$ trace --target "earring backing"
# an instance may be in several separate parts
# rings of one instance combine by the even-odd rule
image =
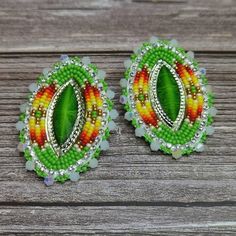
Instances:
[[[206,140],[206,136],[213,134],[214,129],[211,125],[214,117],[217,111],[213,106],[213,94],[206,78],[206,70],[203,68],[199,68],[197,63],[194,59],[194,52],[185,52],[183,48],[179,47],[176,40],[167,41],[152,37],[149,42],[144,43],[136,49],[130,59],[123,62],[126,68],[125,77],[119,81],[122,88],[122,93],[120,100],[126,110],[125,119],[132,122],[132,124],[135,128],[135,135],[138,137],[144,137],[146,141],[150,143],[150,147],[152,151],[162,150],[165,154],[170,154],[177,159],[183,155],[192,153],[194,151],[200,152],[204,150],[203,142]]]
[[[21,113],[19,122],[17,122],[16,127],[20,132],[20,143],[18,146],[19,151],[23,151],[24,155],[27,160],[26,165],[26,170],[34,170],[39,176],[44,178],[44,182],[47,186],[51,185],[56,181],[63,182],[68,179],[72,181],[77,181],[80,177],[80,173],[96,167],[98,163],[97,159],[101,150],[103,151],[109,148],[108,138],[111,130],[115,130],[116,126],[113,120],[117,118],[118,114],[113,108],[113,104],[111,100],[115,95],[113,91],[109,89],[105,81],[105,72],[97,69],[95,65],[91,64],[88,56],[81,59],[77,57],[69,57],[66,55],[61,55],[61,61],[55,64],[52,69],[44,69],[43,74],[38,78],[38,82],[30,85],[29,88],[31,94],[28,102],[20,106]]]

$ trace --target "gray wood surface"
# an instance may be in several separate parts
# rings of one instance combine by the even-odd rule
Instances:
[[[232,0],[200,1],[171,0],[167,1],[106,1],[44,0],[40,1],[32,0],[1,0],[0,5],[0,234],[43,235],[59,234],[68,235],[123,235],[236,235],[236,120],[236,40],[236,2]],[[107,81],[116,94],[115,103],[120,115],[117,121],[121,133],[113,132],[110,138],[110,149],[102,154],[97,168],[82,175],[78,183],[67,182],[47,188],[35,174],[24,169],[25,160],[16,149],[18,138],[15,126],[19,113],[19,105],[27,100],[27,87],[42,72],[43,68],[48,67],[58,59],[62,52],[71,55],[90,56],[92,61],[107,72]],[[207,150],[200,154],[192,154],[177,161],[164,154],[151,152],[144,140],[135,137],[133,127],[123,119],[124,111],[118,102],[120,90],[119,81],[124,72],[123,61],[128,58],[132,49],[141,41],[146,40],[152,35],[157,35],[163,38],[175,38],[187,49],[196,51],[195,56],[201,65],[207,69],[209,82],[213,87],[216,97],[215,103],[219,112],[215,120],[215,134],[207,139]]]

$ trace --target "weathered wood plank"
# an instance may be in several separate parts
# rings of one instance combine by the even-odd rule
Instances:
[[[96,206],[85,207],[81,206],[49,207],[25,207],[21,206],[11,207],[6,206],[1,208],[0,213],[2,217],[0,219],[0,233],[27,234],[64,234],[109,235],[194,235],[235,235],[236,231],[236,222],[232,219],[236,218],[235,207],[187,207],[137,206],[123,206],[113,207]]]
[[[44,0],[39,2],[34,0],[27,1],[23,0],[13,1],[4,0],[0,2],[0,52],[14,52],[81,51],[107,51],[130,50],[140,42],[146,40],[153,35],[157,35],[162,38],[175,38],[181,42],[186,49],[205,51],[229,51],[236,50],[235,40],[236,34],[236,2],[227,0],[196,1],[192,0],[174,1],[130,1],[117,1],[113,0],[109,1],[65,1],[67,0],[54,1]]]
[[[189,0],[149,1],[137,0],[93,0],[89,1],[59,0],[1,0],[0,5],[0,157],[0,234],[41,235],[61,234],[66,235],[193,235],[236,235],[236,166],[235,162],[236,122],[236,81],[236,46],[234,41],[236,34],[236,2],[232,0],[199,1]],[[48,189],[35,174],[24,170],[25,159],[16,151],[17,135],[14,125],[19,114],[19,104],[26,101],[28,85],[41,73],[42,69],[49,66],[58,59],[59,52],[91,56],[92,61],[107,72],[109,84],[116,93],[115,104],[120,114],[117,123],[120,128],[120,133],[114,132],[111,137],[111,149],[101,155],[99,167],[82,175],[78,183],[67,182],[63,185],[57,184]],[[124,111],[118,103],[120,89],[118,85],[124,71],[123,62],[139,42],[147,40],[151,35],[157,35],[162,38],[175,38],[188,50],[197,50],[196,56],[202,66],[207,68],[209,81],[216,95],[216,106],[219,111],[214,124],[217,132],[207,140],[207,150],[200,154],[194,154],[176,161],[160,152],[153,153],[142,139],[134,137],[134,131],[130,124],[123,119]]]
[[[151,152],[147,144],[141,139],[135,137],[133,127],[122,118],[124,113],[122,106],[118,104],[120,89],[118,85],[124,71],[123,66],[123,60],[128,57],[128,53],[90,53],[92,61],[107,72],[108,78],[107,80],[116,93],[115,104],[120,114],[117,123],[120,127],[121,133],[114,132],[111,137],[111,149],[102,154],[99,167],[95,170],[82,175],[81,180],[78,184],[67,183],[62,186],[58,184],[48,189],[43,184],[33,173],[27,173],[24,169],[24,159],[16,150],[18,139],[14,125],[19,114],[19,104],[26,101],[28,84],[35,80],[43,68],[50,66],[59,57],[57,53],[50,54],[46,53],[36,54],[0,54],[0,136],[1,140],[0,147],[1,164],[0,169],[0,184],[2,191],[0,202],[18,202],[26,204],[30,203],[65,202],[79,203],[99,202],[103,203],[128,202],[132,201],[139,202],[169,202],[173,201],[177,203],[198,202],[234,202],[236,197],[235,164],[235,147],[236,137],[235,133],[236,99],[235,95],[236,87],[234,78],[236,74],[236,55],[232,53],[195,53],[200,63],[208,68],[209,80],[216,94],[216,106],[219,110],[215,123],[216,131],[213,137],[209,138],[207,142],[208,149],[200,154],[194,154],[189,157],[185,157],[178,161],[173,160],[160,152],[156,153]]]
[[[173,202],[177,204],[181,203],[202,202],[218,202],[223,205],[228,202],[236,203],[236,185],[234,179],[229,180],[192,180],[182,176],[182,179],[175,170],[177,180],[163,180],[142,178],[142,171],[139,176],[132,179],[117,179],[115,172],[113,177],[105,177],[104,179],[92,180],[86,179],[87,176],[92,175],[92,172],[83,175],[78,184],[69,182],[62,184],[56,184],[51,188],[46,188],[41,181],[32,173],[25,174],[19,177],[17,172],[12,173],[14,180],[0,181],[1,189],[0,202],[8,204],[15,203],[30,203],[34,204],[51,202],[56,203],[84,203],[85,205],[91,202],[107,204],[108,203],[116,203],[120,202],[129,204],[129,202],[133,201],[137,204],[141,202],[153,202],[158,204],[160,202]]]

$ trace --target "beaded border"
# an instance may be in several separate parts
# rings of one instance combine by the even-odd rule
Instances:
[[[39,78],[38,84],[33,84],[29,86],[30,91],[32,92],[29,98],[29,103],[21,105],[20,110],[21,110],[20,121],[16,123],[16,127],[20,132],[20,143],[18,146],[19,151],[23,151],[27,160],[26,165],[26,170],[35,170],[39,176],[45,178],[45,184],[49,185],[53,184],[54,180],[61,182],[63,182],[68,179],[74,181],[79,179],[79,172],[84,172],[90,168],[95,168],[97,165],[97,159],[101,150],[106,150],[109,148],[109,144],[106,140],[108,139],[110,131],[116,129],[116,126],[112,119],[116,119],[118,115],[117,111],[113,109],[113,104],[110,99],[114,98],[114,91],[110,90],[104,80],[105,76],[105,72],[99,70],[92,64],[90,64],[90,59],[87,57],[83,57],[81,61],[79,57],[70,58],[66,55],[61,55],[61,62],[55,64],[52,70],[46,68],[43,73]],[[35,144],[31,144],[29,133],[29,128],[28,123],[30,115],[30,110],[33,99],[43,84],[51,83],[50,79],[53,74],[56,73],[64,67],[71,64],[73,64],[88,72],[92,80],[92,84],[97,86],[103,101],[102,126],[97,137],[92,144],[87,144],[82,154],[84,156],[71,166],[66,169],[54,170],[49,169],[39,160],[37,155],[34,150]],[[76,144],[73,144],[79,153],[81,151],[80,147]],[[49,144],[45,144],[45,148],[47,148]],[[60,88],[66,85],[63,83]],[[66,84],[71,82],[69,79]],[[72,178],[70,176],[74,174]]]

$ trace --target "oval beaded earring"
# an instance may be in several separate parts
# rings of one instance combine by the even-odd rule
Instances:
[[[61,55],[61,62],[56,63],[52,69],[45,69],[39,78],[37,84],[33,83],[28,87],[31,93],[28,103],[21,105],[20,110],[21,110],[20,121],[16,124],[16,128],[20,131],[20,143],[17,148],[24,153],[26,160],[26,170],[35,170],[40,177],[44,177],[44,182],[47,186],[52,185],[54,181],[63,182],[68,179],[72,181],[77,181],[80,177],[80,172],[84,172],[88,169],[97,167],[97,159],[101,150],[106,150],[110,147],[107,139],[111,130],[115,129],[116,125],[113,120],[118,116],[117,111],[113,109],[113,104],[110,99],[114,97],[114,92],[108,88],[104,80],[105,72],[97,69],[94,65],[90,63],[90,59],[86,56],[81,60],[77,57],[70,58],[66,55]]]
[[[124,106],[126,111],[125,115],[125,119],[130,120],[135,128],[135,135],[139,137],[144,137],[146,141],[150,143],[150,147],[152,151],[162,150],[164,153],[171,154],[176,159],[185,154],[189,154],[194,151],[200,152],[204,150],[203,142],[205,141],[207,135],[213,134],[214,130],[211,125],[213,121],[212,117],[216,115],[217,110],[213,106],[213,94],[205,76],[206,70],[198,67],[197,62],[193,59],[194,55],[192,51],[187,53],[178,46],[176,40],[168,41],[152,37],[149,42],[143,43],[140,47],[135,50],[130,60],[125,61],[124,64],[127,69],[125,73],[125,78],[120,80],[120,84],[123,89],[120,101]]]

